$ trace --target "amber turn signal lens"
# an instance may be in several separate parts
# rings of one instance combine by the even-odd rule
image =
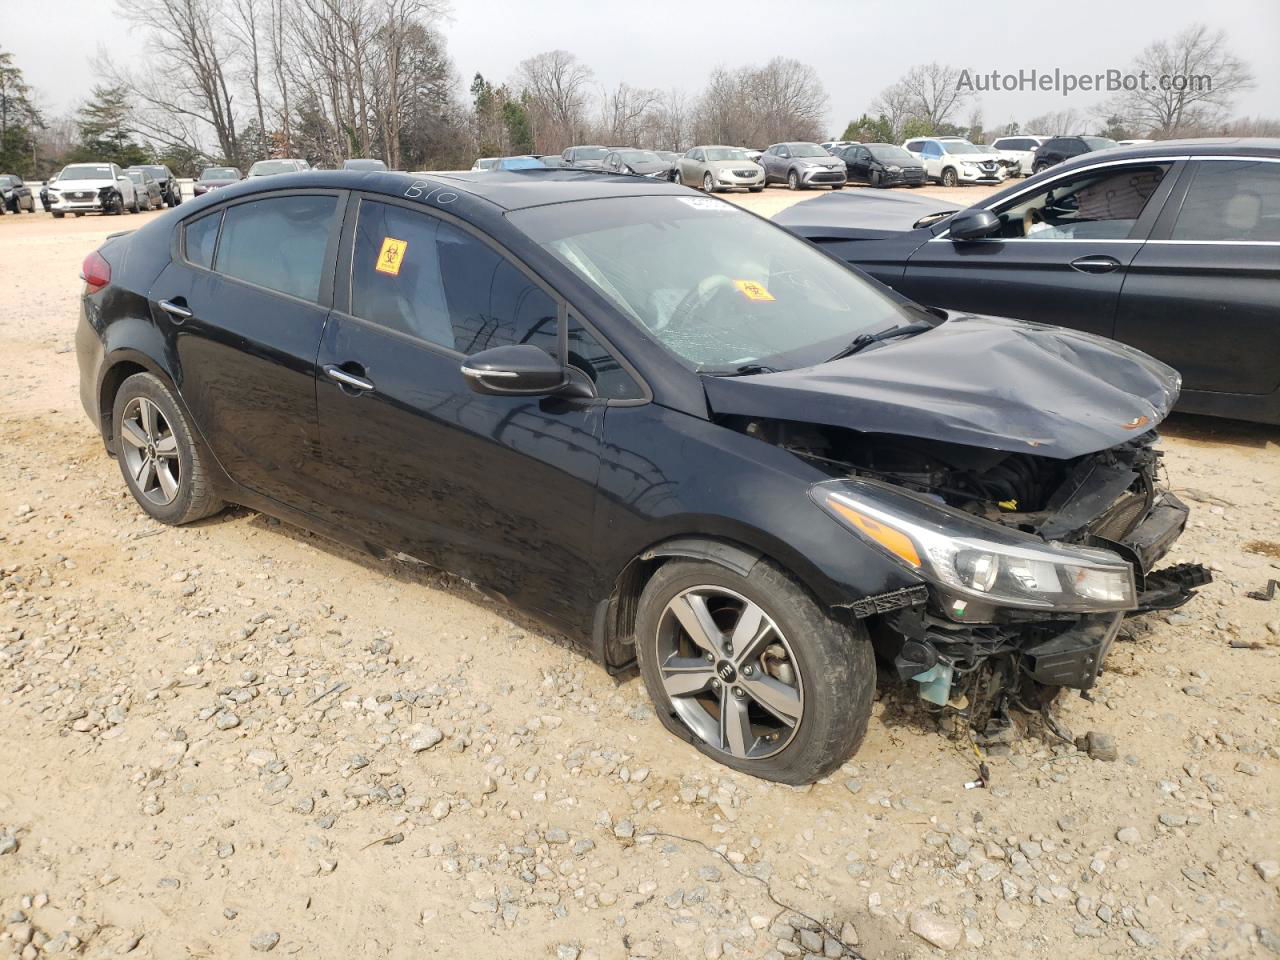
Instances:
[[[913,567],[921,567],[921,561],[915,546],[907,536],[854,509],[835,497],[830,497],[827,505],[850,524]]]

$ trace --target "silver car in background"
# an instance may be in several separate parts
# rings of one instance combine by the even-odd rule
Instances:
[[[765,176],[763,167],[749,158],[748,151],[742,148],[717,145],[694,147],[677,160],[675,181],[685,185],[699,187],[708,193],[726,189],[745,188],[752,192],[758,192],[764,189]]]
[[[260,160],[251,165],[246,175],[250,178],[311,170],[310,164],[305,159],[291,158]]]

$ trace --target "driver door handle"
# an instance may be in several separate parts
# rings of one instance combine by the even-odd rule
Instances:
[[[325,374],[340,384],[353,390],[363,392],[373,392],[374,384],[366,378],[349,373],[337,365],[329,364],[323,367]]]
[[[1095,274],[1105,274],[1115,270],[1121,266],[1120,262],[1112,257],[1103,255],[1101,256],[1085,256],[1072,261],[1071,267],[1081,272]]]

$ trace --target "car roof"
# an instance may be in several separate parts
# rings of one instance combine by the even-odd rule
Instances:
[[[552,168],[540,167],[523,170],[396,172],[337,170],[312,170],[244,180],[219,195],[229,198],[242,197],[253,193],[305,187],[362,190],[401,198],[417,183],[429,182],[485,201],[506,211],[563,202],[643,195],[690,196],[690,189],[662,180],[614,174],[605,174],[569,167]]]
[[[1234,156],[1280,157],[1280,138],[1238,138],[1208,138],[1168,140],[1130,146],[1119,146],[1091,152],[1054,167],[1055,170],[1064,170],[1099,162],[1100,157],[1109,160],[1160,158]]]

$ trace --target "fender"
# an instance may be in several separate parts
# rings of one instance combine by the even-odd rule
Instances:
[[[662,543],[643,552],[639,559],[648,561],[656,557],[669,557],[676,556],[713,562],[725,567],[745,577],[762,557],[759,552],[732,543],[702,538],[681,538]]]

